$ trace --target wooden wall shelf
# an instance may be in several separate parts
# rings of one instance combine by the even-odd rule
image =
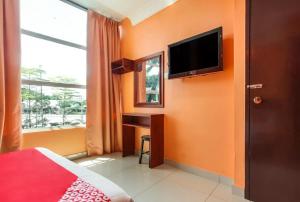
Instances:
[[[111,63],[112,73],[115,74],[123,74],[129,72],[134,71],[134,61],[129,59],[123,58],[122,59],[115,61]]]

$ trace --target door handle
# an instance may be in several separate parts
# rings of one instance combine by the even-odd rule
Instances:
[[[252,85],[247,85],[247,88],[251,90],[254,89],[259,89],[263,88],[263,84],[250,84]]]

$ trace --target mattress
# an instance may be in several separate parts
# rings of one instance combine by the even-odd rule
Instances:
[[[123,190],[117,185],[112,182],[108,179],[94,172],[87,169],[88,168],[81,167],[75,163],[49,150],[44,148],[35,148],[50,159],[55,162],[59,165],[63,167],[67,170],[74,174],[78,177],[84,180],[92,185],[97,188],[101,190],[110,198],[112,202],[133,202],[132,198]]]

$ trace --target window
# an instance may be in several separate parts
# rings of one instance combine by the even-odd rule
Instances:
[[[22,96],[22,129],[55,127],[85,125],[86,115],[86,54],[87,12],[79,7],[73,6],[68,2],[60,0],[21,0],[21,27],[22,31],[21,36],[21,58],[22,84],[21,88]]]

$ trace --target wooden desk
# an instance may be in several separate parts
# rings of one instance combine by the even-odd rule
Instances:
[[[151,138],[150,145],[150,157],[149,168],[153,168],[164,163],[164,114],[148,114],[128,113],[124,113],[122,116],[122,120],[123,130],[122,134],[123,140],[123,157],[130,155],[135,155],[135,127],[141,127],[150,129],[150,134]]]

